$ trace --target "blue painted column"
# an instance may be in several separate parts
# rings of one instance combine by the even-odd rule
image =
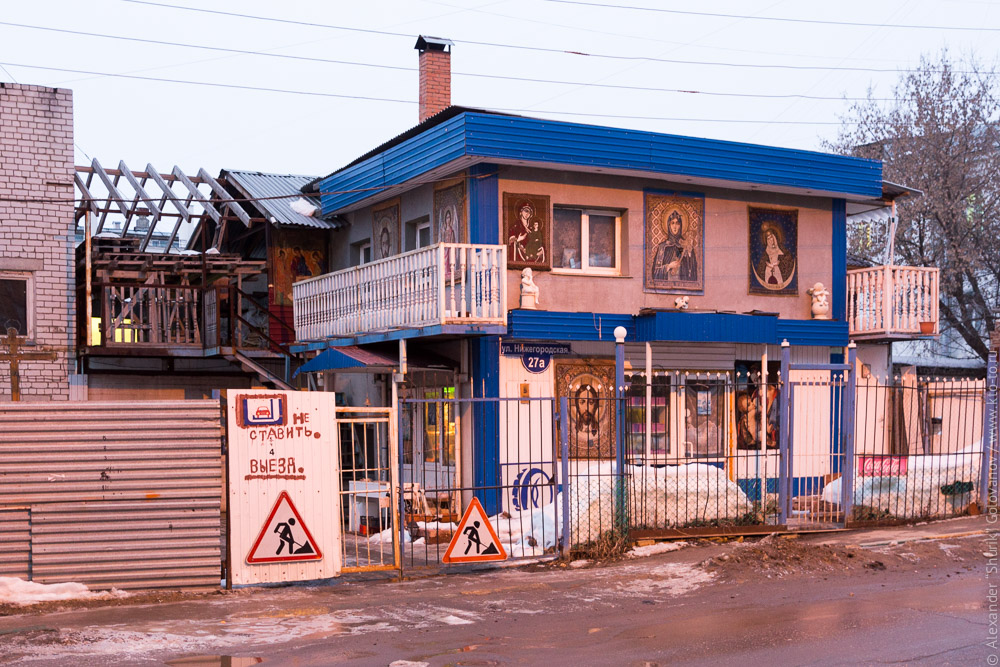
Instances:
[[[832,283],[830,287],[832,312],[833,319],[840,321],[846,321],[846,284],[847,262],[846,199],[832,199]]]
[[[778,489],[779,497],[779,524],[786,525],[788,518],[789,494],[793,469],[790,459],[790,447],[791,435],[789,425],[789,413],[791,400],[792,386],[790,379],[790,345],[786,339],[781,342],[781,366],[779,380],[782,384],[779,394],[779,475]],[[762,504],[767,492],[766,485],[761,491]],[[762,369],[763,377],[766,378],[766,369]]]
[[[499,406],[497,400],[474,402],[473,407],[473,473],[474,495],[479,499],[488,515],[496,514],[502,507],[499,441]],[[470,168],[467,178],[469,206],[469,242],[482,244],[499,244],[500,225],[498,177],[496,165],[480,164]],[[499,369],[500,347],[498,337],[472,337],[469,342],[471,361],[471,380],[474,397],[497,399],[499,395]]]

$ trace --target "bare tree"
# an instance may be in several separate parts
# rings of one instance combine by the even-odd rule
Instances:
[[[945,51],[935,60],[924,56],[916,70],[901,76],[889,101],[877,98],[870,89],[867,100],[851,106],[837,139],[826,147],[841,153],[883,160],[883,179],[922,190],[923,196],[902,198],[898,205],[899,226],[896,237],[896,256],[903,264],[940,268],[942,329],[950,329],[984,360],[988,353],[987,332],[994,329],[1000,286],[1000,136],[996,72],[980,65],[973,57],[954,63]],[[854,241],[853,248],[877,260],[883,249]]]

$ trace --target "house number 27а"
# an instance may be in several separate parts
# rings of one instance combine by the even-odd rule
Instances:
[[[522,364],[526,370],[532,373],[542,373],[547,369],[551,361],[551,355],[534,353],[526,353],[521,355]]]

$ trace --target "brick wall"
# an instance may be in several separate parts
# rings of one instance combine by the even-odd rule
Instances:
[[[451,105],[451,76],[450,51],[426,50],[419,53],[419,121],[422,122],[428,118],[445,109]]]
[[[12,272],[33,277],[33,293],[29,295],[29,308],[33,308],[33,338],[26,351],[41,350],[57,352],[56,361],[22,361],[19,366],[22,401],[69,400],[69,376],[73,369],[75,339],[73,249],[74,226],[73,187],[74,168],[72,94],[70,90],[0,82],[0,272]],[[0,401],[10,400],[9,364],[0,361]]]

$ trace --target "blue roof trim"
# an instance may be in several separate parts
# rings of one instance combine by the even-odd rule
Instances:
[[[589,125],[476,112],[465,112],[320,181],[319,190],[338,193],[322,196],[322,214],[330,214],[373,195],[380,188],[401,184],[460,157],[471,156],[485,160],[507,160],[644,171],[653,174],[684,176],[822,191],[862,197],[880,197],[882,193],[882,165],[878,161],[809,151]]]
[[[719,342],[778,345],[784,339],[797,346],[842,346],[848,344],[848,328],[846,322],[827,320],[795,320],[781,319],[773,315],[755,315],[720,313],[691,313],[664,311],[637,316],[607,313],[589,313],[513,310],[508,313],[508,333],[504,340],[515,339],[562,341],[614,341],[613,330],[620,325],[627,329],[627,341]]]
[[[519,117],[509,117],[467,113],[468,150],[471,155],[610,168],[633,169],[657,173],[840,192],[879,198],[882,193],[881,162],[817,152],[708,139]]]
[[[376,194],[382,188],[406,182],[432,169],[464,156],[466,135],[465,128],[466,114],[462,114],[430,129],[398,145],[392,147],[360,163],[332,174],[318,183],[319,192],[328,193],[321,196],[322,214],[329,215],[351,204]]]

